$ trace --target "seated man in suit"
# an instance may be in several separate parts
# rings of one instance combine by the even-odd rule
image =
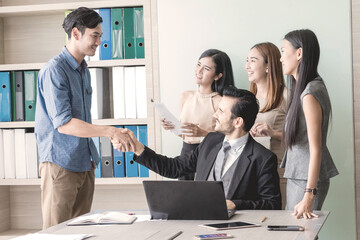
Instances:
[[[279,176],[277,170],[277,158],[275,154],[258,143],[250,136],[249,131],[253,125],[257,115],[259,108],[256,97],[251,92],[233,87],[223,89],[223,97],[219,104],[219,108],[214,115],[216,121],[215,132],[208,134],[202,142],[192,153],[189,157],[183,156],[172,158],[157,154],[153,151],[136,140],[134,135],[130,130],[128,133],[134,142],[136,147],[134,160],[165,177],[172,178],[178,178],[189,173],[197,172],[194,180],[223,181],[225,194],[228,209],[281,209],[281,198],[279,184]],[[113,142],[116,149],[122,148],[122,146]]]

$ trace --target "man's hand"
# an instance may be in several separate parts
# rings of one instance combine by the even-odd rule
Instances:
[[[134,145],[134,148],[132,149],[127,148],[120,142],[115,139],[111,139],[111,141],[115,149],[125,152],[132,151],[137,155],[139,156],[143,152],[145,148],[144,145],[139,142],[136,138],[134,134],[131,130],[127,129],[120,129],[122,134],[124,134],[128,136]]]
[[[129,132],[132,133],[130,130],[126,129],[118,128],[114,128],[110,139],[111,141],[116,143],[120,145],[119,146],[117,149],[122,151],[124,152],[133,151],[134,153],[135,149],[135,141],[130,137]]]
[[[235,203],[230,200],[226,200],[227,209],[230,210],[235,210],[236,209],[236,205],[234,204]]]

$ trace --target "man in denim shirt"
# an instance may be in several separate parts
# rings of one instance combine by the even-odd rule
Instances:
[[[102,18],[93,10],[83,7],[75,10],[64,19],[63,27],[68,36],[68,42],[59,55],[50,60],[39,72],[38,81],[38,91],[35,126],[35,132],[40,158],[39,170],[41,178],[43,229],[57,224],[90,211],[94,190],[94,170],[99,162],[97,152],[91,137],[105,136],[111,139],[116,139],[122,143],[123,148],[134,149],[134,143],[127,134],[122,133],[122,129],[109,126],[100,126],[91,124],[91,113],[90,115],[92,89],[90,83],[90,74],[84,59],[86,55],[93,56],[100,43],[102,32],[101,24]]]

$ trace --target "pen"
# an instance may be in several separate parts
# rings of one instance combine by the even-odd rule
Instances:
[[[269,225],[268,228],[269,231],[303,231],[305,230],[303,226],[293,225],[287,225],[281,226],[273,225]]]
[[[261,223],[265,221],[267,217],[265,216],[261,219]]]
[[[176,238],[184,232],[180,231],[178,232],[169,238],[168,239],[168,240],[172,240]]]

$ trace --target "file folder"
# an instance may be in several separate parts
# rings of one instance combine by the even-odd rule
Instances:
[[[99,159],[101,159],[100,142],[100,138],[98,137],[92,137],[92,139],[95,145],[96,149],[98,153]],[[101,178],[101,160],[100,162],[96,168],[95,171],[95,178]]]
[[[4,173],[6,179],[14,179],[15,177],[15,131],[12,129],[3,129],[3,139],[4,147],[3,145],[4,153],[4,160],[6,159],[6,161],[4,161]]]
[[[125,163],[126,173],[126,177],[138,177],[139,175],[138,163],[137,163],[133,160],[134,156],[134,153],[132,152],[126,152],[125,155]],[[137,126],[133,125],[129,125],[124,127],[130,130],[134,133],[135,137],[137,137]]]
[[[109,138],[105,137],[100,137],[100,142],[101,162],[101,176],[104,178],[114,177],[113,157],[112,156],[112,148],[111,143]]]
[[[25,120],[28,121],[34,121],[35,119],[36,99],[36,75],[35,71],[24,71],[24,87],[25,97],[24,95],[25,101]]]
[[[125,91],[125,117],[128,118],[136,118],[136,85],[135,81],[136,81],[135,71],[135,67],[125,67],[124,70],[124,79]]]
[[[112,52],[111,33],[111,12],[109,8],[104,8],[106,9],[99,9],[99,14],[103,20],[102,24],[102,28],[103,34],[101,37],[100,54],[100,60],[111,60],[112,58]]]
[[[138,127],[137,125],[138,134],[137,132],[139,142],[143,144],[144,146],[148,146],[147,127],[146,125],[139,125]],[[149,169],[144,166],[140,164],[138,164],[139,166],[139,176],[142,177],[149,177]]]
[[[114,115],[114,119],[126,118],[125,117],[125,97],[124,72],[124,67],[113,67],[112,72],[113,70],[113,82],[112,80],[113,85],[112,90],[113,88],[113,101]]]
[[[14,82],[13,82],[15,94],[13,95],[12,100],[14,101],[13,108],[13,113],[15,113],[15,116],[14,121],[25,121],[25,110],[24,101],[25,103],[24,96],[24,73],[21,71],[15,71],[14,74]]]
[[[16,117],[15,98],[15,93],[16,88],[15,79],[15,73],[16,72],[12,71],[10,73],[10,88],[11,94],[10,92],[11,102],[11,121],[16,121]]]
[[[26,150],[25,133],[25,129],[15,129],[15,141],[16,145],[15,158],[15,175],[17,179],[23,179],[27,178],[27,173],[26,168],[27,170],[26,159]]]
[[[0,179],[3,179],[4,177],[5,172],[4,171],[4,150],[3,131],[4,130],[0,129]]]
[[[0,72],[0,110],[1,108],[0,115],[0,122],[10,122],[11,120],[11,99],[10,94],[11,96],[10,81],[10,72]]]
[[[145,57],[144,50],[144,31],[143,12],[143,8],[141,7],[136,7],[138,8],[134,8],[135,36],[135,52],[136,58],[143,58]]]
[[[37,147],[36,143],[35,134],[32,132],[27,132],[25,133],[26,145],[26,157],[27,173],[27,177],[30,179],[35,179],[39,178],[38,173],[38,162]]]
[[[124,57],[123,49],[124,45],[123,38],[123,8],[112,8],[111,11],[111,25],[112,55],[112,59],[123,59]]]
[[[103,117],[103,69],[99,68],[89,68],[89,70],[91,78],[92,96],[91,109],[91,115],[92,119],[102,119]]]
[[[147,90],[146,86],[146,82],[145,67],[136,67],[136,106],[137,118],[147,118],[147,95],[146,90]]]
[[[123,26],[124,30],[124,55],[125,59],[134,59],[135,57],[135,43],[134,14],[134,8],[124,8],[124,22]]]
[[[113,152],[114,170],[114,177],[125,177],[125,161],[124,152],[118,150],[113,148]],[[122,128],[123,128],[123,126],[117,126],[115,127]]]

